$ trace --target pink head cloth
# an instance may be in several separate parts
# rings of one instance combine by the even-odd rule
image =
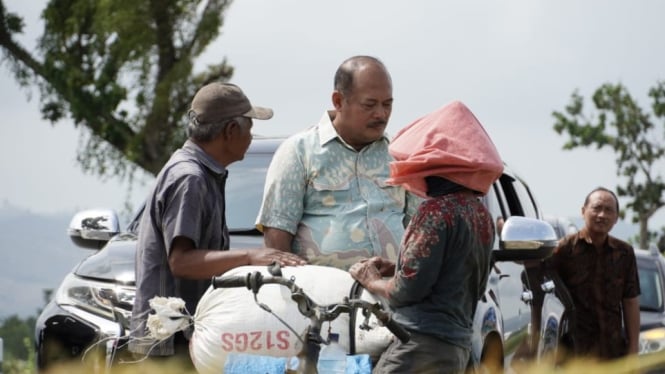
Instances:
[[[387,182],[394,185],[401,185],[408,190],[422,197],[426,197],[427,187],[424,178],[428,176],[439,176],[478,192],[487,194],[493,182],[503,173],[503,163],[493,143],[481,124],[469,109],[461,101],[453,101],[447,105],[413,122],[398,132],[391,142],[389,150],[395,160],[390,165],[390,177]]]

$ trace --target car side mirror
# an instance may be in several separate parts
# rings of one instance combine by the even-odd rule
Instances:
[[[99,249],[114,236],[120,232],[120,227],[117,214],[111,210],[95,209],[97,210],[87,210],[76,213],[70,222],[68,229],[68,234],[70,238],[77,246],[90,249]]]
[[[510,261],[539,260],[550,256],[558,241],[556,234],[551,225],[546,222],[537,219],[518,216],[511,216],[505,222],[502,229],[500,240],[499,250],[493,251],[494,261]]]

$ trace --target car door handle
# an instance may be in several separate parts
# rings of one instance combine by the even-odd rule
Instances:
[[[521,295],[521,300],[525,303],[529,304],[533,299],[533,295],[531,291],[523,291]]]
[[[551,293],[554,292],[555,288],[555,285],[553,281],[551,280],[549,280],[541,284],[541,288],[543,292],[547,293]]]

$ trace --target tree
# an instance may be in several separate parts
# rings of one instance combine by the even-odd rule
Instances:
[[[0,0],[0,47],[4,60],[21,86],[29,87],[35,84],[39,87],[42,117],[54,124],[68,115],[77,127],[83,126],[89,132],[82,132],[83,141],[79,147],[77,159],[84,171],[104,177],[114,176],[131,178],[137,166],[155,176],[174,149],[181,145],[185,138],[183,121],[194,93],[200,86],[215,80],[227,81],[233,75],[233,68],[224,60],[201,73],[193,74],[193,62],[218,35],[223,22],[223,14],[231,0],[50,0],[42,13],[45,26],[34,55],[16,41],[15,36],[23,32],[24,22],[20,16],[9,11]]]
[[[568,139],[562,148],[568,150],[580,147],[612,148],[616,155],[617,174],[625,183],[617,185],[617,195],[630,198],[626,208],[633,212],[633,222],[639,223],[639,247],[647,248],[649,242],[658,235],[654,232],[649,232],[648,220],[665,204],[662,197],[665,184],[655,165],[665,153],[663,117],[665,117],[665,82],[658,82],[649,92],[652,114],[645,113],[631,96],[625,87],[620,84],[603,84],[591,97],[597,111],[597,116],[588,116],[583,113],[585,99],[576,91],[572,94],[570,104],[561,112],[552,112],[555,119],[554,129],[558,134],[567,133]]]
[[[23,341],[27,338],[31,339],[34,335],[36,318],[32,316],[25,319],[22,318],[17,315],[13,315],[3,319],[0,325],[0,335],[3,339],[4,348],[8,358],[14,358],[24,360],[28,359],[30,346],[26,346]]]

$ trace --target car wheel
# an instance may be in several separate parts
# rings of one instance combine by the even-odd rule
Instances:
[[[504,363],[503,356],[504,358],[503,346],[500,338],[496,334],[487,335],[478,367],[475,371],[479,374],[487,374],[502,373],[503,371]]]

